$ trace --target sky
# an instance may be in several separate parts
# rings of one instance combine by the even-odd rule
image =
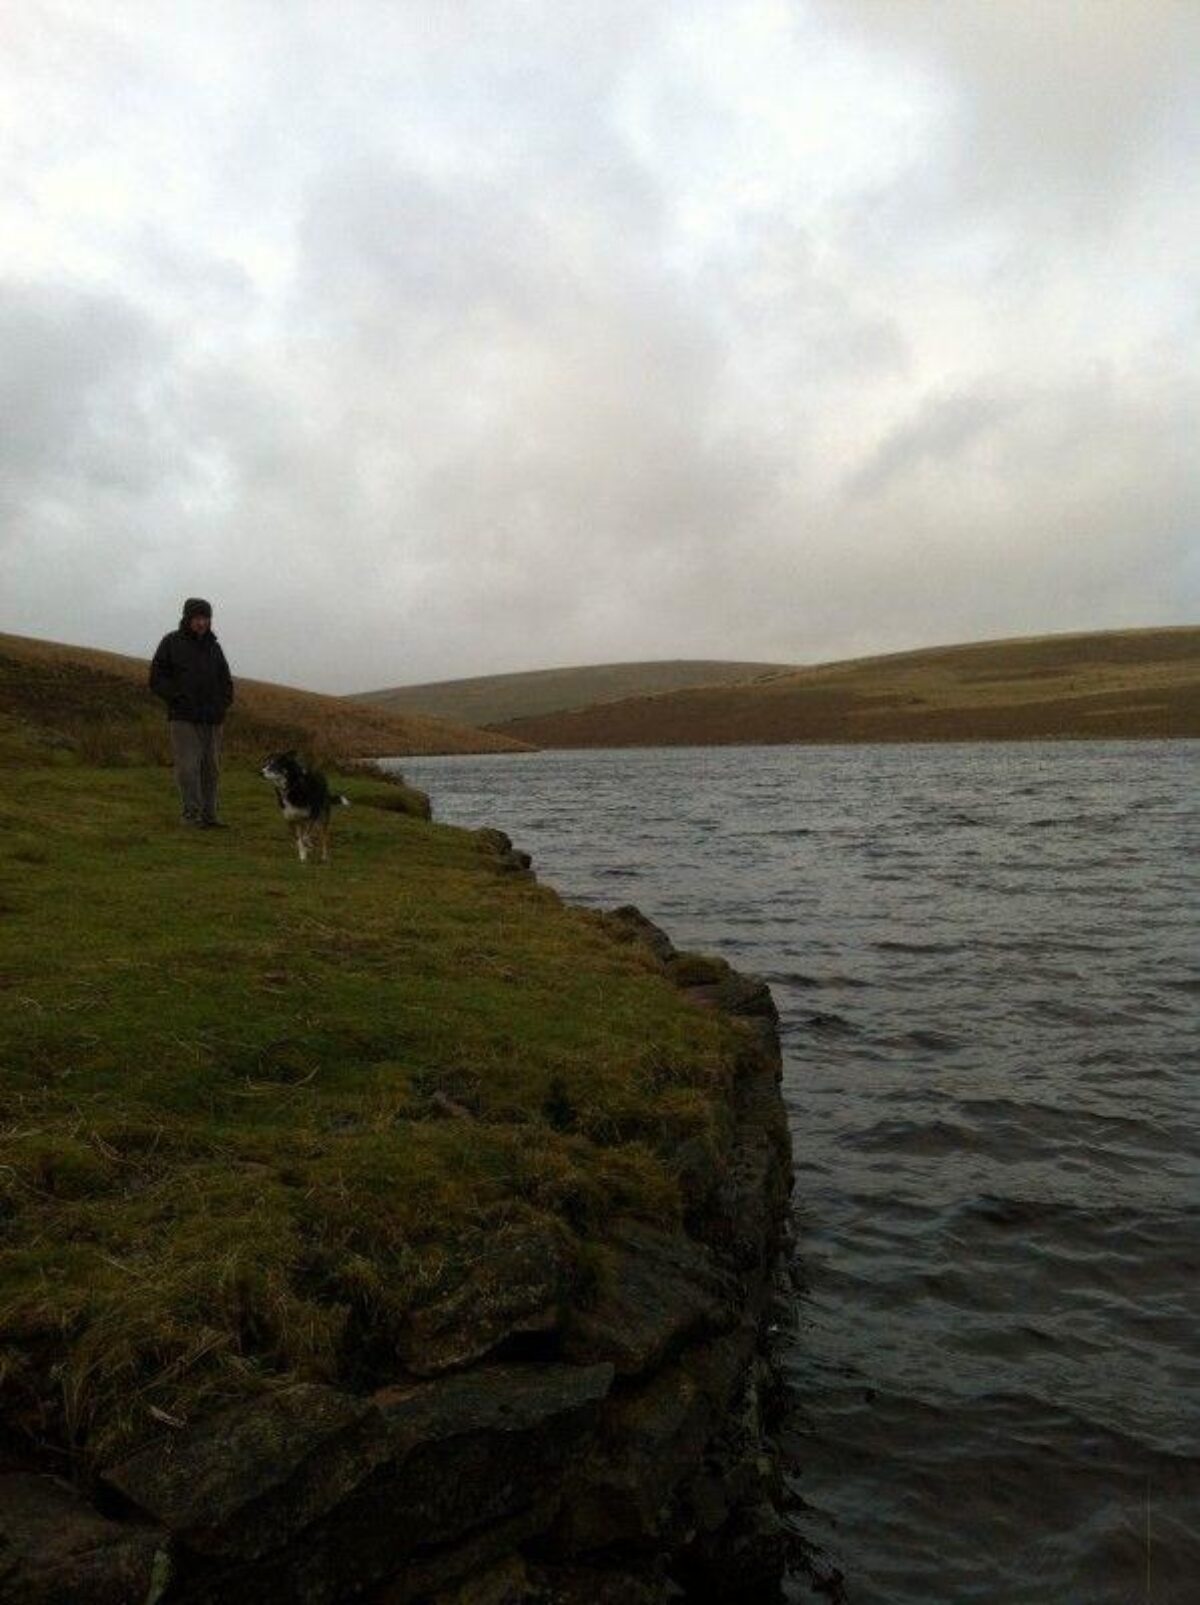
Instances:
[[[148,655],[189,594],[208,596],[235,672],[331,692],[570,664],[681,657],[813,662],[962,640],[1200,621],[1200,6],[1192,0],[333,0],[24,0],[0,11],[0,630]]]

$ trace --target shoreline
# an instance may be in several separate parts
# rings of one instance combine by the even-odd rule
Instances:
[[[493,758],[529,759],[548,752],[631,751],[704,751],[753,748],[848,749],[879,747],[939,748],[977,746],[1012,747],[1024,746],[1132,744],[1175,745],[1200,742],[1200,733],[1117,733],[1087,734],[1067,732],[1057,734],[972,736],[960,735],[917,737],[906,735],[836,739],[826,736],[772,739],[760,738],[704,742],[647,740],[620,743],[598,742],[581,745],[528,745],[524,749],[493,752],[455,752],[414,754],[397,762],[434,758],[488,759]]]

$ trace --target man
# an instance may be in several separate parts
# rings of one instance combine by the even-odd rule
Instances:
[[[181,798],[183,823],[197,827],[220,828],[217,801],[223,719],[233,700],[233,684],[227,661],[211,627],[212,605],[200,598],[189,598],[184,604],[180,627],[163,637],[150,665],[149,688],[166,703],[175,776]]]

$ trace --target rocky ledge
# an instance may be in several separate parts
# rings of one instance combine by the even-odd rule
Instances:
[[[750,1026],[731,1098],[728,1145],[719,1158],[703,1147],[681,1157],[687,1213],[683,1229],[665,1230],[633,1219],[618,1222],[605,1246],[595,1294],[584,1309],[555,1304],[555,1258],[532,1244],[499,1245],[495,1286],[478,1288],[465,1347],[457,1310],[433,1312],[421,1356],[400,1384],[360,1397],[316,1385],[296,1385],[165,1435],[104,1472],[92,1502],[57,1478],[16,1471],[0,1477],[0,1601],[34,1605],[237,1605],[264,1602],[471,1605],[652,1605],[669,1600],[764,1602],[776,1597],[783,1568],[778,1465],[768,1426],[774,1383],[767,1344],[791,1181],[789,1138],[779,1089],[778,1019],[767,987],[717,961],[676,953],[667,937],[633,908],[605,917],[615,939],[644,943],[696,1006],[728,1010]],[[484,844],[517,873],[529,870],[506,840]]]

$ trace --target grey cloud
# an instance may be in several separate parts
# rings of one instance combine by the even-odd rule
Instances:
[[[145,467],[139,446],[150,427],[145,386],[164,353],[164,341],[147,318],[122,299],[50,284],[0,284],[0,462],[10,496],[41,490],[50,493],[76,475],[91,483],[127,484]]]
[[[885,592],[893,614],[892,645],[949,638],[942,619],[969,622],[968,635],[994,635],[1189,620],[1195,611],[1194,556],[1200,517],[1200,485],[1191,462],[1190,441],[1200,417],[1200,392],[1118,384],[1099,375],[1090,383],[1029,392],[999,409],[985,396],[973,418],[970,397],[959,398],[957,413],[934,406],[917,420],[876,487],[876,500],[846,505],[846,529],[854,550],[841,575]]]
[[[763,475],[754,441],[730,441],[718,419],[723,353],[702,310],[680,300],[668,276],[648,263],[641,247],[614,235],[601,273],[567,226],[565,240],[546,229],[512,193],[478,186],[447,191],[379,165],[338,179],[314,198],[305,230],[304,298],[317,316],[354,329],[352,372],[336,382],[357,413],[374,417],[373,439],[393,429],[397,446],[392,491],[416,527],[410,543],[453,566],[465,545],[495,596],[536,586],[570,617],[572,586],[619,587],[660,545],[703,544],[717,524],[734,523]],[[346,458],[357,450],[355,422],[348,410],[338,446]]]
[[[0,247],[13,253],[0,312],[0,395],[12,421],[0,442],[9,512],[0,578],[8,626],[140,651],[188,592],[210,595],[239,670],[332,689],[621,656],[821,657],[972,636],[1187,618],[1198,597],[1194,285],[1195,231],[1182,129],[1192,114],[1178,96],[1189,26],[1165,6],[894,6],[834,0],[791,13],[746,4],[511,6],[474,0],[460,7],[235,8],[238,20],[180,3],[125,31],[97,7],[54,56],[29,43],[24,66],[49,113],[20,134],[22,193]],[[133,93],[136,117],[104,115],[119,85]]]
[[[944,113],[956,136],[944,153],[944,175],[959,199],[974,205],[1036,207],[1041,228],[1107,227],[1133,196],[1139,178],[1169,155],[1165,145],[1197,127],[1193,67],[1200,44],[1200,11],[1174,0],[1046,0],[936,0],[910,5],[884,0],[820,0],[822,12],[872,50],[893,50],[915,75],[939,74]]]
[[[933,397],[922,402],[915,415],[891,431],[847,481],[846,492],[851,497],[869,497],[887,488],[894,480],[930,465],[938,466],[947,462],[961,462],[966,451],[994,434],[999,426],[1011,419],[1020,406],[1014,398],[982,392]]]

